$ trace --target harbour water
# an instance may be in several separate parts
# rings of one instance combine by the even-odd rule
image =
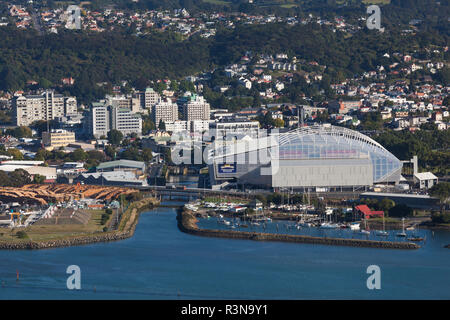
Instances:
[[[177,229],[175,208],[158,208],[141,215],[135,234],[132,238],[123,241],[82,246],[33,251],[0,251],[0,299],[7,299],[450,299],[450,250],[442,247],[450,242],[450,233],[445,231],[434,231],[434,238],[430,235],[425,246],[418,250],[393,250],[252,241],[198,237],[182,233]],[[78,265],[81,269],[81,290],[67,290],[66,285],[68,265]],[[368,290],[366,284],[368,276],[366,270],[369,265],[378,265],[381,269],[381,290]]]

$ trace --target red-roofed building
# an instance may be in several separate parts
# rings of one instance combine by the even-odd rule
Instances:
[[[367,219],[373,217],[373,216],[378,217],[383,217],[384,215],[384,211],[371,211],[369,207],[366,205],[359,205],[355,207],[357,213],[361,214],[359,215],[364,215],[364,218]]]

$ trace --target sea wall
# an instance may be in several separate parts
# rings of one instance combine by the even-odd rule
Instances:
[[[177,216],[178,224],[179,229],[183,232],[199,236],[210,237],[217,237],[235,239],[253,240],[262,241],[274,241],[300,243],[329,245],[346,246],[375,248],[398,249],[417,249],[421,246],[411,242],[400,242],[380,241],[356,239],[333,238],[317,237],[297,235],[272,234],[268,233],[248,232],[244,232],[228,230],[222,230],[200,229],[197,225],[197,219],[188,211],[180,209]]]
[[[138,220],[139,215],[143,210],[153,207],[159,203],[155,198],[146,198],[145,199],[132,203],[122,216],[118,230],[106,232],[100,232],[88,235],[83,235],[52,240],[34,241],[20,240],[22,241],[0,241],[0,249],[9,249],[13,250],[18,249],[41,249],[73,246],[84,245],[101,242],[106,242],[122,240],[133,236]]]

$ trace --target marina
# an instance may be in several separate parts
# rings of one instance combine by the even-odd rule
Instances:
[[[329,238],[356,239],[383,241],[410,241],[413,235],[412,231],[408,235],[408,239],[405,237],[399,240],[398,235],[398,230],[388,230],[381,240],[378,231],[359,230],[357,229],[352,230],[352,226],[343,228],[336,224],[324,223],[318,227],[302,225],[293,221],[276,221],[272,222],[266,221],[264,223],[252,222],[248,224],[243,223],[236,219],[221,219],[209,218],[198,218],[198,227],[201,229],[224,230],[228,230],[232,229],[236,231],[249,232],[258,232],[276,234],[299,235]],[[419,245],[426,241],[426,237],[430,232],[426,230],[419,229],[414,232],[415,238],[421,238]]]
[[[371,227],[371,219],[364,218],[360,221],[337,221],[334,212],[339,209],[328,207],[322,215],[311,205],[304,205],[288,206],[282,205],[276,206],[272,204],[266,209],[257,205],[257,201],[243,202],[238,199],[219,201],[196,200],[185,204],[184,209],[194,214],[198,220],[197,226],[201,229],[210,230],[229,230],[256,233],[283,235],[296,235],[314,237],[341,239],[355,239],[392,242],[414,242],[420,245],[427,240],[424,230],[418,229],[409,222],[409,227],[405,228],[405,219],[400,220],[403,229],[399,230],[392,226],[387,231],[384,215],[382,219],[382,226]],[[348,213],[352,213],[351,208],[344,209]],[[356,218],[354,212],[352,217]]]

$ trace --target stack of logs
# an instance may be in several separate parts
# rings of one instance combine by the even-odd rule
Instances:
[[[46,205],[49,203],[54,203],[62,201],[75,200],[86,198],[105,200],[117,199],[120,195],[124,194],[124,196],[138,191],[135,189],[129,188],[83,185],[76,185],[55,184],[51,185],[26,185],[20,188],[14,187],[0,187],[0,201],[5,202],[17,202],[21,203]]]

